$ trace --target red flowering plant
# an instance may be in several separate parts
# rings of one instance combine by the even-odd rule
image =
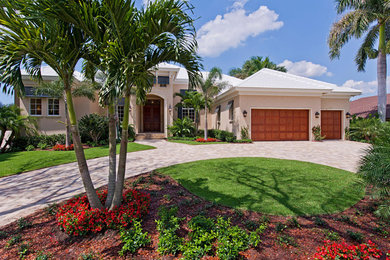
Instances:
[[[199,142],[204,142],[202,143],[211,142],[217,142],[217,139],[213,138],[207,138],[207,140],[206,140],[203,138],[199,138],[194,141]]]
[[[324,241],[324,246],[317,248],[317,251],[313,258],[319,260],[342,259],[348,259],[352,260],[359,259],[366,260],[370,259],[375,258],[379,259],[381,257],[382,253],[373,242],[369,241],[368,240],[368,244],[349,245],[344,242],[343,243],[339,243],[328,241]]]
[[[62,145],[60,144],[56,144],[53,148],[54,151],[69,151],[74,150],[74,145],[72,144],[69,146]]]
[[[123,197],[123,202],[121,206],[117,207],[110,211],[106,208],[100,209],[91,209],[86,195],[80,197],[76,197],[69,200],[62,206],[58,210],[56,217],[57,223],[68,235],[78,236],[85,235],[89,233],[97,233],[108,228],[116,229],[121,227],[125,227],[131,224],[134,219],[140,218],[148,213],[150,204],[150,195],[136,190],[129,189],[124,192]],[[107,196],[107,190],[98,192],[99,199],[104,203]]]

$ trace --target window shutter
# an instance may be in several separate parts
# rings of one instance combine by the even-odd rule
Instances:
[[[183,119],[183,112],[182,107],[178,107],[178,117],[179,119]]]

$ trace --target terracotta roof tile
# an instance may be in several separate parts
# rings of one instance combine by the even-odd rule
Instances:
[[[371,96],[373,97],[369,97],[361,98],[350,103],[350,112],[352,115],[356,115],[360,117],[367,117],[371,114],[372,115],[376,114],[378,110],[377,108],[377,104],[378,100],[377,101],[377,96]],[[387,118],[390,119],[390,94],[388,94],[387,97]]]

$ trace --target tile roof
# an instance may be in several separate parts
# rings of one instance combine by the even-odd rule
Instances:
[[[367,118],[371,113],[371,115],[375,115],[378,111],[377,103],[378,101],[378,97],[376,96],[370,96],[372,97],[367,97],[358,99],[351,102],[350,105],[350,112],[352,115],[356,115],[359,117]],[[390,94],[388,94],[387,97],[387,118],[390,119]]]

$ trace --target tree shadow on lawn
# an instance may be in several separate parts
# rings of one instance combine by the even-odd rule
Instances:
[[[343,184],[338,187],[330,183],[325,183],[329,181],[329,177],[319,175],[313,172],[313,178],[308,178],[309,175],[301,170],[287,169],[280,170],[276,169],[265,168],[258,166],[244,165],[230,161],[225,163],[219,162],[221,168],[225,174],[218,175],[218,172],[214,172],[210,171],[210,177],[216,181],[212,184],[208,178],[185,178],[181,176],[176,178],[180,183],[189,190],[197,195],[220,204],[235,208],[244,209],[275,215],[297,215],[302,216],[324,214],[328,214],[342,211],[356,203],[363,195],[359,196],[358,192],[351,192],[353,183]]]

